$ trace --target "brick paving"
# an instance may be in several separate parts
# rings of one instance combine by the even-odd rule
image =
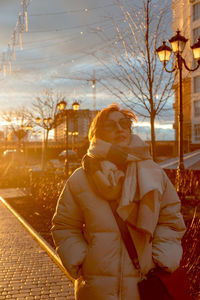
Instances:
[[[73,291],[73,285],[70,281],[57,265],[40,246],[36,241],[18,220],[0,200],[0,299],[14,299],[18,300],[25,299],[29,300],[36,299],[57,299],[61,300],[63,299],[74,300]]]

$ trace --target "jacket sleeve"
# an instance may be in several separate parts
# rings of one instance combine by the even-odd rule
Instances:
[[[161,198],[160,207],[160,212],[157,225],[154,234],[152,243],[153,259],[155,263],[159,266],[164,268],[168,271],[172,272],[179,267],[183,252],[182,248],[181,241],[186,229],[182,215],[180,211],[181,207],[180,199],[179,198],[174,187],[171,182],[168,178],[166,174],[164,174],[166,183],[164,192]]]
[[[69,188],[69,183],[63,190],[60,196],[54,216],[52,222],[53,223],[52,230],[53,239],[56,246],[56,250],[64,266],[71,276],[76,279],[80,276],[79,271],[87,252],[87,244],[84,238],[83,233],[83,216],[80,208],[74,200],[73,196]]]

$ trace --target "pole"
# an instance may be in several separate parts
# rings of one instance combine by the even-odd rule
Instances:
[[[182,58],[180,54],[178,53],[177,55],[179,75],[179,104],[178,123],[178,150],[179,160],[176,177],[176,188],[178,193],[181,194],[182,192],[182,180],[184,173],[183,151],[183,112],[182,93]]]
[[[95,69],[93,72],[92,82],[93,96],[93,109],[92,116],[94,120],[96,108],[96,82],[95,73]]]
[[[66,124],[66,152],[65,167],[65,173],[67,178],[68,178],[69,172],[68,156],[68,117],[67,110],[65,110],[66,116],[65,114],[66,120],[65,118]]]
[[[182,172],[184,170],[183,153],[183,109],[182,92],[182,62],[180,54],[178,54],[178,59],[179,77],[179,112],[178,116],[179,124],[179,140],[178,147],[179,161],[178,168],[179,172]]]
[[[42,145],[42,162],[41,163],[42,167],[42,171],[44,171],[45,167],[45,131],[43,127]]]

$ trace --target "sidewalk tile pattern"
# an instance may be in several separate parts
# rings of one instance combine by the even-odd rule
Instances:
[[[60,300],[63,299],[74,300],[73,291],[73,284],[47,254],[32,237],[24,227],[2,202],[0,200],[0,299],[14,299],[19,300],[23,299],[27,300],[36,299],[56,299]]]

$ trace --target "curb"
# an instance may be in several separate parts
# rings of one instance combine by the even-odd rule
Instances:
[[[32,236],[39,244],[41,247],[50,257],[58,266],[64,273],[73,284],[75,280],[71,277],[62,264],[62,263],[55,250],[48,244],[44,238],[40,236],[34,228],[22,217],[14,210],[10,204],[8,204],[0,195],[0,200],[10,211],[18,220],[27,230]]]

